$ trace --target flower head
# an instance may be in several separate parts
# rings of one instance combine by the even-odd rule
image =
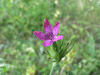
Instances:
[[[59,28],[60,22],[57,22],[52,29],[52,26],[49,22],[49,20],[48,22],[46,18],[44,21],[44,26],[43,24],[44,30],[46,33],[44,33],[40,31],[34,31],[33,33],[37,38],[41,40],[45,40],[43,43],[43,47],[46,47],[52,45],[53,43],[54,42],[58,40],[60,40],[64,37],[61,35],[57,36],[58,32],[59,32]]]

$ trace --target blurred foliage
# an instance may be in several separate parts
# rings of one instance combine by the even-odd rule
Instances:
[[[66,55],[65,59],[60,62],[54,69],[53,73],[54,75],[58,75],[61,73],[63,66],[64,68],[62,75],[100,75],[100,14],[100,0],[0,0],[0,71],[0,75],[27,75],[25,74],[34,75],[48,75],[50,71],[51,67],[51,59],[47,56],[42,44],[43,41],[38,40],[33,34],[33,31],[43,31],[44,33],[43,27],[43,23],[44,19],[48,18],[48,22],[49,20],[53,27],[54,25],[58,20],[60,22],[59,33],[59,34],[63,35],[66,40],[66,44],[72,40],[74,36],[75,37],[77,38],[77,41],[73,48],[72,52],[67,55]],[[3,42],[1,42],[2,39]]]

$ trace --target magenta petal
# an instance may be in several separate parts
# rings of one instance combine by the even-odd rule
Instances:
[[[45,40],[43,43],[43,47],[49,46],[53,44],[53,41],[51,40]]]
[[[59,28],[60,22],[58,22],[54,25],[53,30],[53,34],[56,35],[58,34],[59,30]]]
[[[44,33],[40,31],[34,31],[33,33],[37,38],[41,40],[45,40],[45,33]]]
[[[64,37],[61,35],[57,36],[55,36],[55,38],[51,41],[55,42],[54,41],[60,40]]]
[[[47,33],[52,31],[52,26],[47,20],[46,18],[44,21],[44,31]]]

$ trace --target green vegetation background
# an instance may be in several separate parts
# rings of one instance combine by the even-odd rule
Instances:
[[[44,33],[43,26],[44,19],[48,18],[48,20],[51,24],[53,27],[58,20],[60,22],[59,33],[59,34],[63,35],[66,40],[66,44],[74,38],[72,37],[77,37],[77,41],[70,53],[64,58],[63,59],[58,65],[54,68],[53,75],[59,75],[63,67],[64,69],[62,75],[100,75],[100,1],[98,0],[0,0],[0,75],[48,75],[50,71],[51,67],[51,60],[44,50],[42,43],[43,42],[33,35],[33,31],[43,31]]]

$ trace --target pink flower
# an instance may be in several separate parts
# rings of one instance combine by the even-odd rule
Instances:
[[[58,40],[60,40],[64,37],[61,35],[57,36],[58,32],[59,32],[59,28],[60,22],[57,22],[52,29],[52,26],[47,20],[46,18],[44,21],[44,27],[43,25],[44,29],[44,31],[47,33],[44,33],[40,31],[34,31],[33,33],[37,38],[41,40],[45,40],[43,43],[43,47],[46,47],[52,45],[53,43],[54,42]]]

